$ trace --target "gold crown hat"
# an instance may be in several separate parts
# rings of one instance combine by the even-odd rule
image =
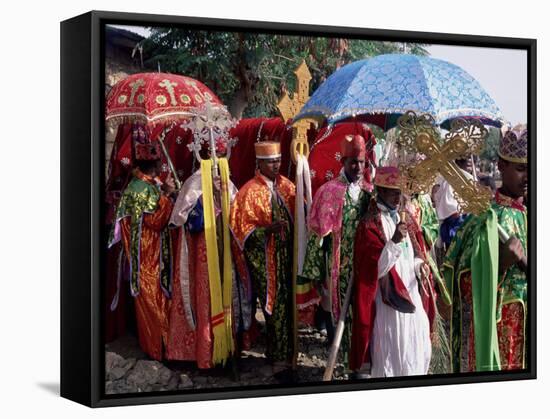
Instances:
[[[498,155],[503,159],[515,163],[527,163],[528,143],[528,132],[527,125],[523,124],[519,124],[505,133],[500,141]]]
[[[400,172],[398,168],[393,166],[386,166],[384,167],[378,167],[375,174],[374,185],[380,187],[392,189],[401,189],[401,177]]]
[[[281,147],[279,142],[264,141],[260,142],[255,142],[255,153],[257,159],[275,159],[281,157]]]

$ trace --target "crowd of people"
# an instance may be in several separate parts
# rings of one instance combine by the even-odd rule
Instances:
[[[315,309],[316,326],[326,328],[329,344],[337,339],[340,356],[352,378],[428,375],[436,345],[447,338],[450,349],[448,372],[494,371],[525,368],[527,333],[527,127],[519,125],[501,136],[498,165],[502,181],[497,189],[492,179],[474,178],[494,191],[490,208],[483,215],[463,214],[452,186],[443,178],[434,187],[432,195],[406,195],[401,192],[402,176],[398,167],[377,166],[372,185],[366,182],[364,175],[367,159],[365,140],[361,135],[346,135],[341,141],[341,172],[318,189],[307,212],[307,239],[304,262],[293,286],[295,184],[279,173],[282,153],[278,142],[264,141],[255,143],[257,174],[238,190],[231,181],[223,138],[217,139],[215,149],[202,149],[200,168],[177,190],[171,176],[161,183],[161,144],[148,140],[146,131],[136,125],[133,132],[134,174],[118,202],[109,245],[122,241],[124,271],[134,300],[138,339],[142,349],[151,359],[193,361],[202,370],[227,363],[253,344],[259,333],[266,333],[266,358],[271,362],[275,376],[290,377],[296,350],[295,310]],[[472,180],[471,159],[457,161],[457,165]],[[256,316],[261,311],[266,325],[260,329]],[[339,321],[343,330],[340,337],[335,332]]]

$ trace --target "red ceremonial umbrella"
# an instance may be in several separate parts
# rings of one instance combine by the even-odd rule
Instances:
[[[216,109],[225,109],[219,98],[204,84],[190,77],[165,73],[139,73],[127,77],[116,84],[106,96],[105,120],[108,125],[116,129],[117,135],[111,154],[106,190],[106,210],[105,223],[111,223],[117,203],[131,175],[132,161],[132,124],[140,123],[146,126],[151,140],[160,141],[165,153],[162,166],[161,180],[165,178],[171,170],[176,183],[192,173],[192,151],[186,146],[193,141],[193,133],[189,130],[181,127],[181,123],[193,117],[200,108],[207,104]],[[106,294],[106,340],[110,341],[125,330],[125,310],[119,306],[114,312],[111,308],[111,302],[116,292],[121,246],[107,250],[108,276]],[[121,293],[119,305],[124,306],[125,293]]]
[[[109,93],[106,99],[105,119],[107,124],[118,126],[137,123],[146,125],[150,133],[150,139],[160,141],[169,168],[179,189],[180,185],[179,177],[173,163],[174,156],[170,156],[164,141],[166,134],[179,124],[196,115],[198,109],[208,105],[213,109],[226,109],[219,98],[207,87],[202,83],[192,78],[180,75],[165,73],[138,73],[127,77],[116,84]],[[131,158],[130,154],[119,159],[129,165]],[[125,146],[121,144],[116,148],[117,154]],[[125,144],[126,148],[131,152],[131,144]],[[165,139],[169,141],[169,136]]]
[[[163,123],[179,122],[192,116],[192,110],[203,105],[207,102],[211,103],[212,107],[225,107],[219,98],[207,87],[202,83],[190,77],[166,73],[139,73],[127,77],[116,84],[109,93],[106,100],[106,111],[105,116],[106,122],[115,121],[119,123],[126,122],[135,123],[139,122],[150,126]]]

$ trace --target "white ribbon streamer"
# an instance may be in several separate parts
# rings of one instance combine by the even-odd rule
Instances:
[[[305,257],[307,240],[306,212],[309,211],[312,202],[311,179],[309,165],[307,159],[304,155],[297,155],[296,178],[296,198],[297,218],[295,221],[295,228],[297,228],[298,240],[298,274],[302,274]],[[304,203],[304,188],[305,190],[305,206]]]

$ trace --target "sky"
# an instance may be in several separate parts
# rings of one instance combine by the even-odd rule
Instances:
[[[427,48],[431,57],[448,61],[461,67],[477,80],[480,84],[499,106],[506,120],[513,125],[527,122],[527,52],[522,50],[438,45],[433,45]],[[151,32],[146,28],[134,26],[120,26],[116,26],[139,34],[147,37]]]
[[[527,122],[527,52],[523,50],[453,46],[435,45],[427,48],[433,58],[441,59],[460,66],[478,81],[500,108],[505,118],[513,125]]]

